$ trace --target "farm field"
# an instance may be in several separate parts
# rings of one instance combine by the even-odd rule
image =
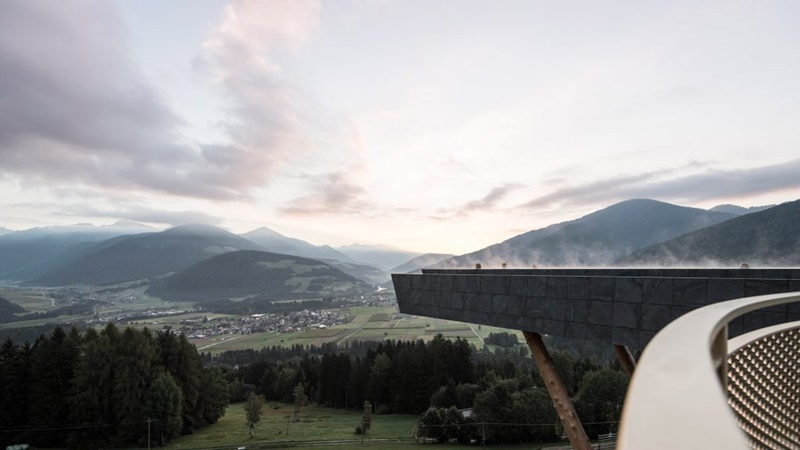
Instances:
[[[311,328],[287,333],[271,332],[214,335],[191,339],[198,349],[216,354],[229,350],[256,349],[273,346],[312,345],[318,346],[330,342],[335,342],[340,345],[355,341],[410,340],[422,339],[428,341],[439,333],[448,338],[462,338],[478,348],[484,347],[484,340],[490,333],[500,331],[515,332],[494,327],[474,325],[453,321],[408,315],[399,313],[396,306],[355,306],[332,309],[328,311],[350,315],[351,319],[346,323],[323,328]],[[154,331],[167,327],[178,332],[191,329],[200,330],[213,326],[213,319],[238,317],[197,310],[195,306],[189,303],[166,302],[144,294],[145,287],[134,286],[111,294],[111,302],[100,305],[95,309],[99,317],[80,316],[74,315],[45,318],[0,324],[0,328],[16,328],[41,325],[54,322],[67,322],[83,319],[99,318],[96,327],[103,327],[109,320],[120,326],[147,327]],[[0,287],[0,296],[21,306],[30,312],[46,312],[62,306],[49,295],[47,289],[32,288]],[[134,317],[136,315],[150,310],[185,312],[177,314],[151,318]],[[196,321],[188,326],[179,322],[189,319]],[[207,324],[202,321],[203,317],[212,320]],[[126,316],[131,318],[119,320]]]
[[[56,308],[57,306],[49,296],[46,290],[8,287],[0,287],[0,297],[1,297],[24,308],[30,312],[45,312]]]
[[[287,333],[270,332],[241,335],[222,335],[190,340],[201,351],[208,351],[215,354],[230,350],[255,349],[274,346],[311,345],[319,346],[328,342],[335,342],[342,346],[349,341],[411,340],[422,339],[428,341],[438,334],[451,338],[462,338],[479,348],[483,347],[483,341],[491,332],[517,332],[496,327],[472,325],[460,322],[414,316],[399,313],[395,306],[360,306],[330,310],[337,312],[349,314],[353,317],[350,322],[323,329],[312,328],[302,331]],[[167,324],[171,318],[161,318],[161,324]]]

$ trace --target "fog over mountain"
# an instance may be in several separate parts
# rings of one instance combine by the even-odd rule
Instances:
[[[800,200],[779,205],[762,211],[741,216],[719,224],[695,231],[665,242],[642,249],[617,261],[623,265],[674,266],[737,266],[742,263],[746,263],[753,267],[762,266],[800,266]]]
[[[508,267],[565,266],[738,264],[742,262],[759,265],[799,264],[796,240],[799,234],[796,201],[763,210],[725,205],[716,206],[717,211],[683,207],[653,200],[637,199],[622,202],[574,220],[527,232],[478,251],[459,256],[440,254],[417,254],[386,246],[354,245],[334,249],[328,246],[318,246],[263,228],[239,235],[208,225],[186,225],[159,232],[136,223],[123,223],[101,227],[86,225],[38,228],[7,233],[0,237],[0,280],[45,286],[57,286],[77,284],[103,285],[163,277],[220,254],[242,250],[266,251],[316,260],[372,285],[381,285],[389,279],[388,266],[395,273],[411,272],[424,267],[473,267],[477,262],[488,268],[507,263]]]
[[[511,267],[552,266],[606,266],[632,251],[705,227],[734,218],[732,214],[679,206],[648,199],[635,199],[618,203],[575,220],[528,232],[478,251],[452,258],[435,266],[440,267],[473,267],[477,262],[486,267],[498,267],[505,262]]]

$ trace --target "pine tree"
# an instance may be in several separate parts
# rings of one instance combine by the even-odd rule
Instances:
[[[78,346],[77,329],[68,335],[58,326],[49,338],[43,336],[37,341],[31,355],[31,370],[29,411],[31,424],[43,427],[57,426],[68,422],[70,411],[69,397],[72,391],[70,383],[73,376],[73,370],[78,354]],[[56,430],[49,433],[40,433],[31,435],[31,442],[39,446],[63,446],[66,441],[67,432],[63,430]]]

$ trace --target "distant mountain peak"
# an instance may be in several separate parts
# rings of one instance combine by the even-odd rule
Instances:
[[[722,212],[736,215],[738,216],[762,211],[771,208],[776,205],[768,205],[748,207],[744,207],[736,205],[730,204],[722,204],[712,207],[710,211]]]
[[[176,226],[163,231],[163,233],[170,234],[233,234],[217,226],[202,224],[187,224],[185,225]]]
[[[143,224],[129,219],[121,219],[108,226],[109,227],[129,228],[133,228],[152,229],[152,227]]]
[[[601,266],[613,263],[616,259],[633,251],[702,228],[732,219],[736,215],[696,208],[685,207],[650,199],[630,199],[612,205],[579,218],[524,233],[478,251],[452,258],[436,265],[440,267],[472,267],[479,262],[485,267],[500,267],[504,262],[513,267],[550,266]]]
[[[286,236],[280,233],[265,226],[260,227],[253,230],[243,234],[243,236],[257,236],[268,237],[285,238]]]

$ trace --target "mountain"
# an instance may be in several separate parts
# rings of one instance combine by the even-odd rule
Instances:
[[[391,267],[394,267],[404,263],[410,259],[420,255],[419,254],[383,245],[371,245],[354,244],[337,248],[338,251],[346,255],[350,258],[356,261],[376,266],[386,270]]]
[[[341,271],[358,279],[366,282],[372,285],[380,285],[391,280],[391,275],[385,270],[369,265],[338,261],[325,259],[321,261],[326,263]]]
[[[263,295],[275,300],[328,295],[361,293],[374,291],[373,287],[322,262],[294,256],[257,251],[236,251],[215,256],[156,282],[147,290],[147,294],[173,301],[193,301],[200,302]]]
[[[0,227],[0,236],[13,232],[14,231],[3,227]]]
[[[21,314],[26,312],[26,310],[20,306],[5,299],[0,296],[0,323],[9,322],[15,319],[17,314]]]
[[[773,207],[763,211],[747,214],[713,226],[692,232],[668,241],[639,250],[628,256],[619,260],[619,264],[630,265],[673,266],[738,266],[742,263],[747,263],[752,266],[796,266],[800,264],[800,199]]]
[[[668,240],[686,233],[731,219],[736,216],[731,214],[684,207],[647,199],[635,199],[619,203],[572,221],[560,223],[543,229],[531,231],[478,251],[446,260],[435,266],[440,267],[472,267],[479,262],[484,268],[499,267],[505,262],[511,267],[552,266],[602,266],[611,264],[619,258],[635,250]]]
[[[327,259],[350,262],[355,262],[350,258],[329,246],[317,246],[302,240],[285,236],[277,232],[266,227],[262,227],[255,230],[239,235],[259,245],[268,252],[285,254],[299,256],[314,259]]]
[[[727,204],[718,205],[710,209],[710,211],[722,212],[737,215],[737,216],[751,213],[758,212],[771,208],[776,205],[771,205],[748,207],[742,207],[737,205]]]
[[[185,225],[163,231],[116,237],[81,249],[44,274],[26,283],[30,285],[53,286],[62,286],[76,284],[106,285],[164,275],[168,273],[187,268],[196,263],[218,254],[239,250],[262,250],[258,245],[246,239],[216,227],[204,225]]]
[[[444,260],[454,257],[456,255],[449,254],[431,253],[427,253],[411,259],[405,263],[394,268],[389,271],[391,273],[409,273],[419,271],[420,269],[432,266]]]
[[[139,233],[152,230],[144,225],[132,223],[104,226],[85,225],[43,227],[20,231],[16,231],[0,235],[0,268],[0,280],[22,281],[36,277],[47,269],[50,263],[61,256],[70,249],[78,245],[88,246],[114,237]]]

